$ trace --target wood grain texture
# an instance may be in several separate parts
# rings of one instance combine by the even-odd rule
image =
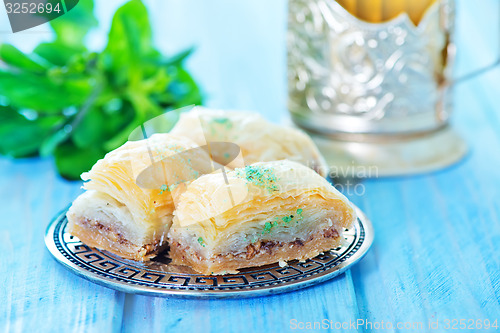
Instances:
[[[295,292],[272,296],[246,299],[224,300],[198,300],[156,299],[148,297],[131,297],[126,304],[127,310],[124,315],[126,331],[134,332],[138,329],[150,329],[154,331],[165,329],[169,331],[198,331],[231,332],[245,331],[252,332],[260,331],[264,328],[274,331],[281,331],[290,327],[290,322],[293,318],[299,321],[320,321],[324,318],[340,321],[357,319],[357,306],[351,279],[349,273],[331,281],[312,288]]]
[[[423,175],[368,180],[363,183],[365,195],[350,197],[372,219],[376,232],[373,248],[361,262],[345,274],[318,286],[283,295],[237,300],[189,300],[126,295],[88,282],[71,274],[51,258],[43,243],[43,235],[48,222],[80,193],[80,183],[69,183],[56,176],[51,160],[38,159],[12,160],[0,157],[0,331],[13,332],[37,331],[44,332],[122,332],[151,331],[173,332],[212,331],[223,332],[290,331],[290,321],[311,322],[328,319],[338,323],[362,319],[373,322],[423,322],[439,319],[500,319],[500,174],[500,105],[499,101],[500,67],[488,73],[456,86],[453,125],[469,143],[470,153],[461,163],[441,171]],[[283,98],[286,87],[284,80],[285,54],[275,55],[284,45],[277,41],[284,36],[284,16],[282,12],[274,23],[270,14],[256,23],[245,15],[248,10],[255,16],[267,4],[261,1],[239,5],[222,0],[196,7],[197,1],[187,0],[181,4],[170,1],[160,2],[148,1],[158,11],[176,10],[186,14],[169,22],[155,22],[166,31],[174,24],[187,33],[171,37],[174,45],[200,44],[200,51],[189,64],[211,93],[208,105],[227,108],[259,109],[270,119],[277,121],[284,115]],[[477,18],[488,12],[488,20],[494,20],[497,2],[485,0],[482,7],[472,2],[459,1],[460,43],[476,46],[459,50],[458,68],[464,73],[471,63],[487,63],[497,46],[490,41],[500,38],[492,29],[487,34]],[[241,40],[237,31],[228,40],[224,35],[224,26],[241,22]],[[273,4],[271,8],[284,10],[284,0]],[[339,329],[346,332],[371,331],[360,326],[359,330]],[[229,41],[236,46],[226,51]],[[250,64],[239,72],[240,64]],[[260,84],[267,74],[271,78]],[[165,41],[157,37],[167,49]],[[394,329],[383,332],[405,331]],[[222,18],[232,16],[228,22]]]
[[[68,331],[85,332],[89,330],[102,331],[111,331],[116,321],[121,322],[123,306],[123,295],[75,277],[52,259],[45,247],[43,240],[45,229],[49,221],[80,192],[80,183],[68,183],[56,176],[50,160],[29,159],[16,161],[0,159],[0,200],[1,204],[0,243],[0,300],[0,329],[15,332],[38,331]]]

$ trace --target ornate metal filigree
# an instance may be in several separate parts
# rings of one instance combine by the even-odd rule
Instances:
[[[291,0],[289,4],[288,55],[289,108],[295,121],[300,125],[320,132],[381,133],[415,132],[436,129],[447,122],[451,105],[448,95],[448,70],[452,56],[450,40],[454,12],[453,1],[439,1],[429,8],[419,25],[415,27],[407,15],[403,14],[388,22],[377,24],[365,22],[353,16],[333,0]]]

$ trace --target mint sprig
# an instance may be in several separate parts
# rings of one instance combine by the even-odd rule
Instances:
[[[118,9],[114,15],[108,37],[107,44],[101,52],[90,52],[86,47],[84,41],[89,30],[98,25],[93,13],[93,1],[86,0],[80,3],[68,13],[50,22],[55,34],[54,41],[39,44],[31,54],[25,54],[13,46],[6,44],[0,45],[0,154],[18,157],[53,155],[59,174],[68,179],[78,179],[81,173],[90,169],[93,164],[107,152],[123,144],[132,130],[146,121],[170,110],[193,104],[201,104],[202,99],[198,86],[183,66],[183,61],[191,54],[191,49],[171,57],[164,56],[154,47],[147,9],[140,0],[131,0]]]

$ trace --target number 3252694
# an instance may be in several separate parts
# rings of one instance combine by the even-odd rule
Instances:
[[[54,5],[49,2],[45,3],[22,3],[14,2],[16,3],[5,2],[6,9],[8,14],[14,13],[15,14],[25,14],[32,13],[30,14],[43,13],[50,13],[54,12],[59,13],[61,12],[60,3]]]
[[[457,329],[466,330],[490,329],[498,329],[499,326],[497,320],[491,321],[487,319],[482,320],[480,319],[475,320],[471,319],[465,320],[467,319],[444,319],[444,324],[443,329],[448,330],[453,330]]]

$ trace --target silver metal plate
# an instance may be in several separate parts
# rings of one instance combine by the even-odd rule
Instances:
[[[89,247],[66,231],[67,223],[66,210],[60,213],[48,226],[45,237],[46,246],[56,260],[76,274],[95,283],[123,292],[163,297],[174,296],[193,298],[236,298],[260,296],[285,292],[299,289],[320,283],[339,275],[362,258],[373,242],[374,232],[371,223],[361,211],[357,209],[358,219],[353,228],[345,231],[344,236],[346,240],[343,246],[329,251],[305,262],[290,261],[285,268],[276,264],[244,269],[238,274],[231,274],[220,276],[211,276],[198,274],[186,267],[171,265],[166,254],[160,254],[150,262],[144,263],[121,258],[108,252]]]

